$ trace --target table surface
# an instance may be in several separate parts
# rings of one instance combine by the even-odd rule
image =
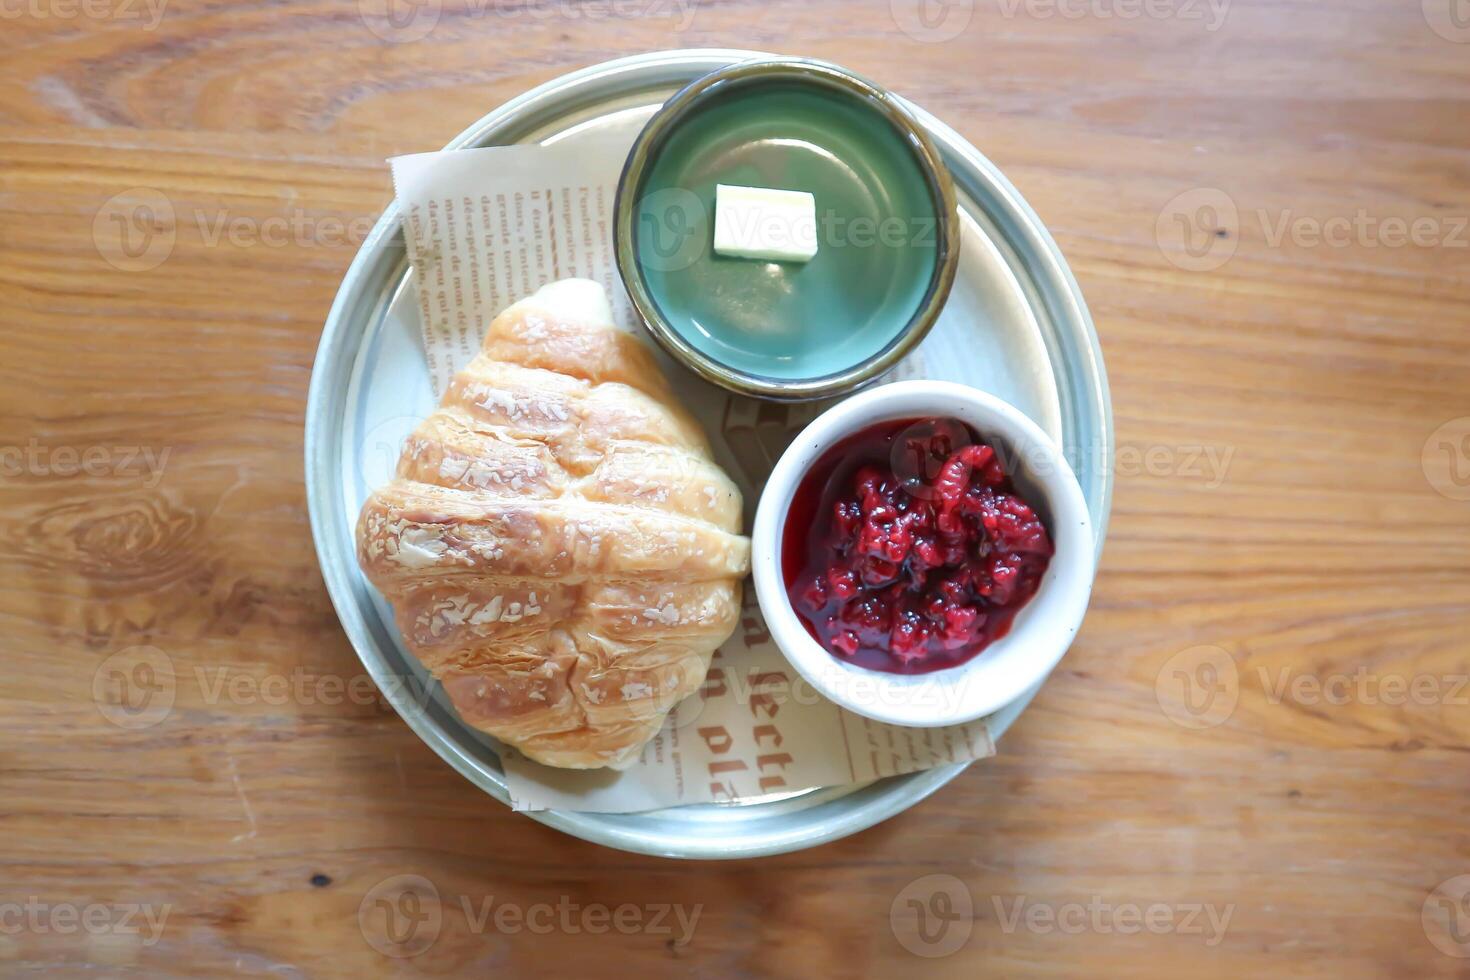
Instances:
[[[1470,27],[1442,0],[1148,0],[871,0],[867,2],[431,0],[381,16],[383,0],[219,4],[203,0],[28,0],[0,8],[0,636],[0,971],[143,975],[612,974],[1048,976],[1470,976],[1470,835],[1470,329]],[[382,705],[320,686],[361,677],[316,570],[302,483],[303,410],[320,326],[365,227],[392,196],[385,157],[433,148],[522,90],[578,67],[651,48],[754,47],[831,59],[876,78],[941,116],[1003,169],[1051,228],[1091,304],[1111,378],[1119,448],[1112,527],[1089,618],[1075,647],[999,751],[924,803],[879,827],[813,851],[737,864],[680,863],[599,849],[512,813],[456,775]],[[382,882],[402,874],[429,879],[442,899],[435,943],[419,956],[390,959],[369,927]],[[141,646],[162,650],[180,672],[174,708],[151,728],[114,724],[113,667]],[[109,200],[124,192],[173,207],[178,236],[165,258]]]

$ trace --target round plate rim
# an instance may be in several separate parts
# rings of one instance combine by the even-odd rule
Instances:
[[[310,380],[305,425],[305,477],[310,522],[320,569],[335,611],[356,654],[413,731],[458,772],[503,803],[511,802],[502,788],[484,779],[478,765],[443,735],[428,715],[398,703],[390,670],[369,635],[364,616],[353,596],[355,562],[342,562],[329,528],[336,491],[330,478],[340,440],[341,414],[330,409],[345,387],[358,348],[344,345],[343,336],[382,300],[372,287],[402,261],[400,211],[396,200],[386,208],[349,267],[326,320]],[[870,827],[924,800],[969,766],[963,763],[882,780],[796,812],[809,818],[784,832],[747,839],[685,839],[681,845],[622,826],[632,815],[547,810],[526,814],[543,824],[592,842],[640,854],[693,859],[734,859],[786,853],[839,839]],[[1048,298],[1059,307],[1045,322],[1072,324],[1080,342],[1074,345],[1072,373],[1087,380],[1083,385],[1058,385],[1058,393],[1089,388],[1090,412],[1100,423],[1102,443],[1095,458],[1109,460],[1113,442],[1113,422],[1108,383],[1095,327],[1075,279],[1053,238],[1007,178],[954,130],[923,109],[904,100],[942,148],[958,183],[977,203],[984,197],[998,204],[1004,234],[1042,264],[1042,276],[1063,287]],[[664,87],[739,60],[773,56],[765,52],[730,49],[689,49],[654,52],[608,61],[552,79],[499,106],[450,141],[445,150],[512,142],[544,126],[548,105],[560,103],[562,118],[575,113],[579,97],[589,105]],[[1097,550],[1101,554],[1111,507],[1112,467],[1101,466],[1083,486],[1091,505],[1096,505]],[[992,718],[992,733],[997,740],[1041,689],[1039,684]],[[839,799],[842,812],[811,819]],[[639,83],[612,92],[631,77]],[[832,789],[803,794],[805,801]],[[758,806],[782,807],[785,801]]]

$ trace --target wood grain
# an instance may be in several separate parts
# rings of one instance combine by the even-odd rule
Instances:
[[[1470,673],[1470,514],[1448,467],[1470,474],[1470,443],[1430,441],[1442,424],[1470,416],[1470,49],[1438,20],[1436,2],[1235,0],[1216,24],[1208,4],[1075,3],[976,0],[959,35],[925,43],[898,29],[909,2],[718,0],[591,20],[592,3],[445,3],[426,38],[397,44],[370,31],[354,3],[167,0],[155,24],[142,0],[35,1],[0,8],[0,651],[0,974],[117,975],[889,975],[920,970],[940,976],[1470,976],[1470,961],[1444,955],[1431,889],[1470,870],[1470,696],[1454,679]],[[1054,232],[1089,300],[1108,361],[1121,453],[1110,539],[1083,636],[999,753],[912,811],[854,838],[808,852],[734,865],[676,863],[594,848],[511,813],[457,776],[371,697],[329,694],[361,677],[315,569],[301,480],[303,407],[320,326],[364,226],[390,198],[386,156],[435,148],[493,106],[570,69],[640,50],[709,46],[762,48],[834,59],[882,81],[940,115],[1002,167]],[[690,942],[657,930],[503,929],[478,917],[494,906],[676,904],[701,911]],[[174,709],[152,728],[109,723],[93,694],[107,658],[141,646],[163,652],[180,677]],[[442,899],[437,941],[421,955],[396,960],[373,949],[358,910],[397,874],[428,878]],[[105,221],[110,198],[161,193],[174,210],[176,240],[165,261],[140,271]],[[949,956],[915,938],[910,883],[932,873],[958,877],[973,902],[973,924]],[[1353,229],[1337,244],[1313,242],[1310,228],[1357,217],[1430,221],[1424,245]],[[1215,684],[1233,713],[1191,712],[1183,682]],[[113,917],[96,935],[48,918],[58,906]],[[1166,930],[1132,929],[1121,905],[1167,910]],[[116,919],[132,903],[167,916],[158,935]],[[1428,696],[1391,704],[1388,678],[1426,679]],[[1231,914],[1223,933],[1182,920],[1192,904]],[[307,693],[268,698],[269,678],[301,678]],[[208,695],[208,684],[237,675],[250,697]],[[276,241],[258,236],[272,218],[304,224]]]

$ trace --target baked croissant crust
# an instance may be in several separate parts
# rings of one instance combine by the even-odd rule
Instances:
[[[394,480],[370,496],[357,526],[359,561],[368,578],[391,603],[406,644],[440,682],[463,720],[548,765],[580,769],[631,764],[671,708],[702,685],[713,651],[730,636],[739,618],[741,582],[749,567],[749,540],[739,534],[742,508],[740,491],[715,463],[698,425],[674,403],[662,373],[638,340],[615,327],[606,294],[595,281],[569,280],[548,285],[494,319],[480,353],[453,382],[440,407],[405,443]]]

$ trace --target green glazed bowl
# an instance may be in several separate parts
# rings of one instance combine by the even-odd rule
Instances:
[[[894,95],[834,65],[805,59],[757,59],[715,71],[682,89],[651,118],[632,147],[619,183],[615,212],[615,253],[620,274],[644,326],[671,356],[708,381],[748,396],[790,401],[826,398],[850,392],[882,375],[917,345],[934,324],[953,286],[960,252],[953,182],[925,130]],[[718,183],[811,192],[816,198],[818,253],[809,263],[772,262],[715,255],[713,248],[714,201]]]

